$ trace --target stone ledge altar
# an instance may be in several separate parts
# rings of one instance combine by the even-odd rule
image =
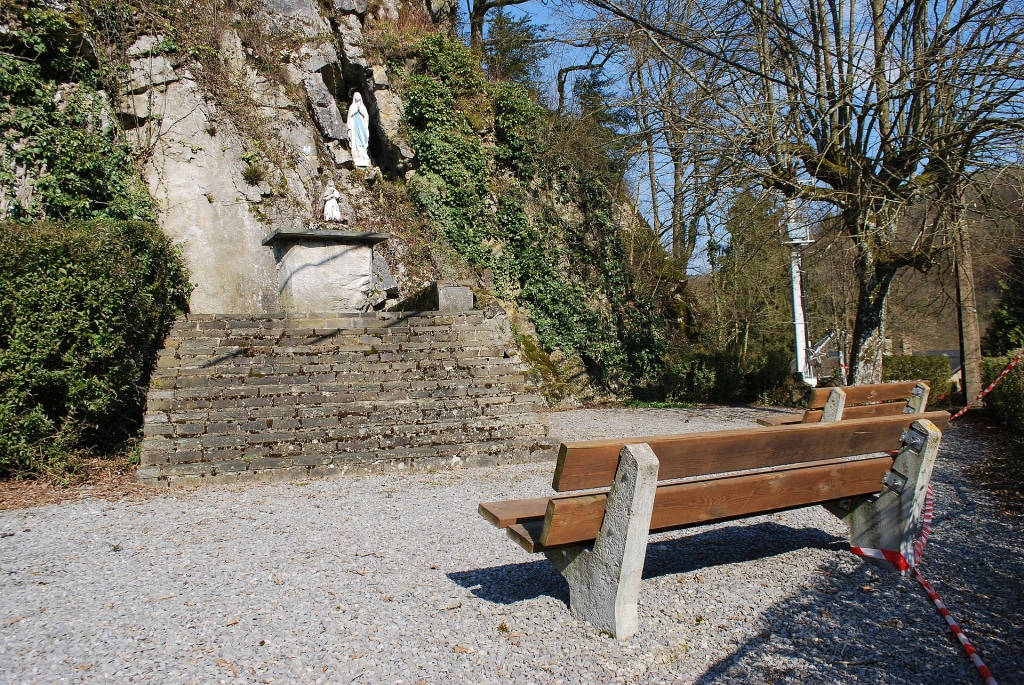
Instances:
[[[366,310],[373,287],[374,259],[373,246],[388,239],[389,235],[370,232],[335,230],[276,230],[263,240],[262,244],[273,249],[276,263],[281,307],[288,313],[309,312],[354,312]]]

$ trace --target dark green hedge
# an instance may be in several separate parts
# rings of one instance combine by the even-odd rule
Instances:
[[[1000,381],[996,387],[985,399],[986,404],[1008,428],[1018,433],[1024,434],[1024,366],[1018,365]],[[984,358],[982,364],[982,376],[983,386],[987,387],[1016,355],[1020,353],[1019,349],[1010,351],[1009,356],[1004,357]]]
[[[928,406],[934,408],[949,406],[952,383],[950,379],[952,374],[950,361],[947,357],[939,355],[929,356],[883,356],[883,381],[887,382],[898,381],[927,380],[931,382]]]
[[[66,223],[0,223],[0,476],[35,474],[59,475],[68,469],[74,452],[95,447],[110,449],[133,435],[138,429],[152,362],[175,314],[185,310],[190,289],[187,272],[176,249],[155,225],[139,222],[85,221]]]
[[[796,388],[791,372],[791,359],[789,350],[785,349],[759,350],[743,356],[735,351],[710,352],[692,352],[676,359],[670,364],[666,383],[668,400],[673,401],[685,401],[703,403],[724,403],[755,402],[771,405],[787,405],[793,403],[793,394]]]

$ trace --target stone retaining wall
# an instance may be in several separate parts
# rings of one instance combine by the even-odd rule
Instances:
[[[553,459],[555,454],[543,416],[535,413],[543,405],[512,347],[503,315],[493,319],[481,311],[461,312],[376,313],[331,315],[229,316],[195,315],[177,321],[159,356],[149,391],[139,481],[162,485],[280,479],[472,465],[488,465]]]

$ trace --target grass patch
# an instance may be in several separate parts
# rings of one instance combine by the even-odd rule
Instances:
[[[697,408],[703,405],[692,402],[671,402],[653,401],[629,400],[622,405],[629,408],[663,409],[686,408]]]

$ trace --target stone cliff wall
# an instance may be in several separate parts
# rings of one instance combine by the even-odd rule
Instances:
[[[281,61],[272,77],[227,21],[222,31],[218,51],[223,63],[214,74],[176,56],[163,54],[160,36],[143,36],[127,51],[130,59],[126,91],[117,99],[116,114],[143,163],[143,175],[154,200],[161,228],[181,247],[196,284],[190,302],[193,313],[259,314],[282,311],[281,290],[274,253],[261,243],[271,232],[303,230],[323,219],[323,190],[332,184],[342,192],[341,202],[354,227],[375,214],[374,197],[363,184],[366,172],[353,173],[344,118],[352,89],[361,92],[371,115],[371,154],[375,165],[390,175],[402,175],[410,169],[415,155],[402,135],[403,103],[390,87],[386,67],[372,62],[364,53],[362,28],[367,16],[366,3],[353,0],[264,0],[256,18],[270,35],[290,46],[273,57]],[[376,11],[398,16],[395,2],[384,2]]]
[[[542,404],[512,347],[504,317],[472,312],[369,313],[326,317],[263,317],[194,315],[177,322],[159,357],[149,395],[139,481],[166,485],[275,479],[509,463],[553,459],[555,455],[540,408]]]

